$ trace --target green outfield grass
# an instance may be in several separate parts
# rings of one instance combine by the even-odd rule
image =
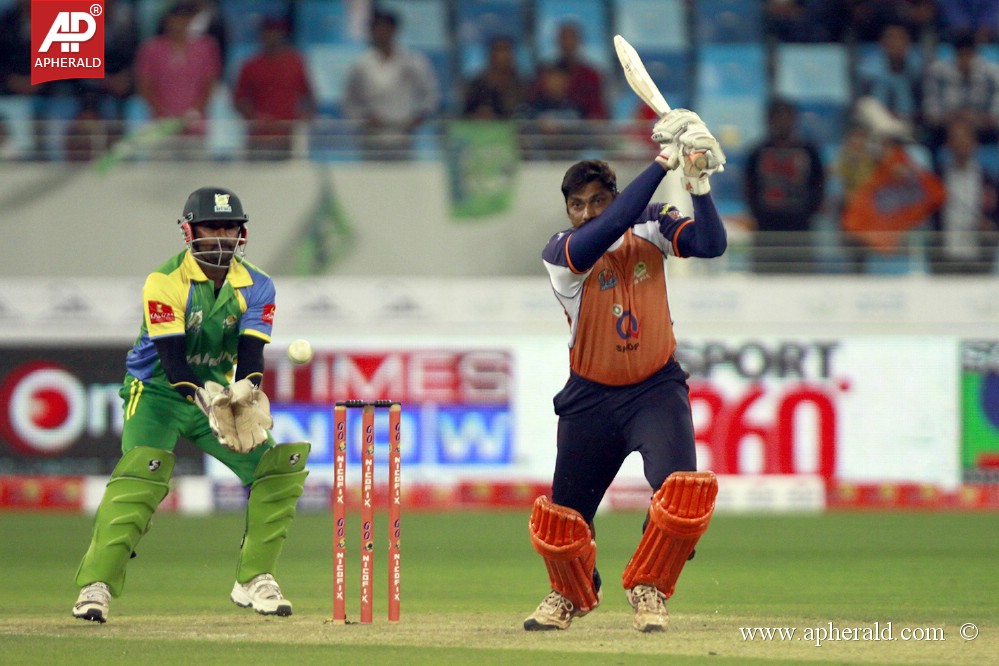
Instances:
[[[126,595],[113,601],[109,623],[102,625],[75,620],[69,614],[77,592],[72,578],[89,538],[89,517],[0,512],[0,562],[4,563],[0,593],[0,662],[12,664],[286,664],[629,664],[634,663],[709,664],[800,663],[999,664],[999,515],[980,513],[850,513],[798,516],[716,516],[671,599],[671,628],[666,634],[642,635],[630,628],[630,610],[620,586],[620,574],[638,540],[641,515],[620,513],[597,517],[599,560],[605,583],[603,606],[564,632],[525,633],[520,624],[549,589],[543,565],[528,543],[526,510],[517,512],[408,513],[403,516],[403,621],[390,625],[385,618],[384,537],[378,547],[375,624],[338,626],[326,622],[331,614],[332,561],[330,516],[304,513],[295,522],[277,574],[286,595],[296,604],[291,618],[266,618],[232,605],[228,599],[243,519],[237,515],[206,517],[157,516],[129,569]],[[818,629],[885,628],[890,621],[894,640],[827,640],[817,647]],[[742,627],[785,627],[797,630],[792,640],[743,640]],[[348,615],[357,616],[357,555],[350,551]],[[959,626],[973,622],[981,632],[975,641],[960,638]],[[921,631],[944,640],[902,640],[902,631]],[[385,533],[380,519],[375,535]]]

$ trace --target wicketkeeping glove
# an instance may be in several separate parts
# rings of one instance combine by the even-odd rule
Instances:
[[[218,383],[210,381],[196,391],[195,401],[208,418],[210,428],[220,444],[231,450],[241,453],[249,452],[268,439],[267,430],[273,423],[270,413],[269,400],[263,392],[247,379],[243,379],[227,387],[223,387]]]

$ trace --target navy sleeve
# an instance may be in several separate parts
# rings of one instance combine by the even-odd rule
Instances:
[[[185,398],[192,399],[197,388],[201,386],[202,382],[196,375],[186,360],[186,341],[184,335],[172,335],[158,338],[153,340],[159,360],[168,381]]]
[[[241,335],[239,341],[237,355],[237,364],[234,378],[235,382],[248,377],[252,383],[259,386],[261,381],[264,368],[264,347],[266,343],[263,339],[250,335]]]
[[[572,232],[565,245],[571,267],[577,272],[584,272],[593,266],[600,257],[636,220],[649,203],[659,184],[666,175],[666,171],[657,163],[652,163],[622,191],[618,195],[603,213]]]
[[[677,248],[681,256],[687,257],[711,258],[721,256],[727,247],[727,233],[710,194],[691,196],[693,205],[694,221],[682,228],[676,242]]]

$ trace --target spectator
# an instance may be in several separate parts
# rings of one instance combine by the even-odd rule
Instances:
[[[195,13],[188,27],[190,32],[193,37],[209,36],[214,38],[219,48],[221,60],[224,68],[228,54],[229,43],[226,25],[218,0],[190,0],[195,7]]]
[[[571,95],[571,75],[566,69],[556,64],[549,63],[540,66],[535,93],[525,107],[522,141],[526,159],[575,159],[577,153],[588,148],[590,140],[580,138],[586,135],[586,129],[584,124],[585,110]]]
[[[847,206],[861,186],[872,174],[878,158],[876,142],[864,124],[859,122],[854,122],[847,129],[830,172],[830,182],[835,185],[839,195],[837,207],[837,212],[842,227],[842,216]],[[847,271],[852,272],[863,272],[869,254],[867,244],[851,233],[843,231],[842,239]]]
[[[131,3],[126,0],[104,0],[105,58],[105,76],[101,79],[80,79],[78,94],[81,106],[95,105],[102,118],[109,117],[116,121],[114,131],[118,131],[124,119],[124,109],[126,101],[135,91],[134,72],[134,65],[139,43],[139,30],[135,11]]]
[[[412,146],[414,132],[436,112],[439,102],[438,84],[429,61],[424,55],[397,44],[398,17],[392,13],[377,10],[372,13],[370,24],[371,47],[350,69],[343,97],[343,108],[347,117],[362,122],[362,146],[368,159],[393,159],[402,156],[408,157]]]
[[[924,63],[920,52],[912,46],[912,41],[908,30],[900,23],[886,25],[880,36],[878,52],[860,63],[858,75],[860,96],[873,96],[879,101],[895,116],[914,125],[918,125],[921,117],[922,87],[924,72]]]
[[[95,91],[88,91],[80,96],[80,109],[67,127],[64,139],[65,159],[72,162],[88,162],[106,153],[121,136],[121,126],[107,123],[101,111],[100,95]]]
[[[891,25],[900,25],[904,27],[911,38],[920,42],[935,35],[936,7],[937,3],[933,0],[852,0],[850,10],[850,26],[853,38],[861,42],[873,42],[879,40],[887,27]]]
[[[30,0],[17,0],[0,14],[0,77],[0,93],[10,95],[30,95],[38,92],[31,87],[31,49]]]
[[[956,115],[965,115],[975,127],[979,140],[984,143],[994,143],[999,135],[999,66],[987,61],[978,53],[974,37],[969,33],[962,33],[954,38],[954,60],[938,58],[929,64],[924,82],[923,101],[923,121],[926,134],[926,141],[933,150],[943,143],[947,123]]]
[[[849,14],[848,0],[766,0],[764,7],[764,29],[769,36],[781,42],[830,42],[843,40],[848,22],[843,19]]]
[[[526,85],[518,70],[515,43],[511,37],[501,36],[490,40],[487,64],[481,72],[470,80],[466,88],[462,114],[465,118],[482,119],[509,119],[520,111],[525,98]]]
[[[985,43],[993,41],[997,37],[996,30],[999,25],[999,0],[948,0],[939,3],[939,20],[940,32],[945,36],[950,36],[958,34],[971,34],[977,43]]]
[[[289,22],[282,18],[266,17],[261,22],[259,33],[261,45],[260,51],[244,63],[239,72],[233,98],[236,109],[248,122],[248,145],[250,158],[282,159],[291,156],[293,131],[296,121],[311,118],[316,110],[313,91],[301,53],[288,42]]]
[[[843,208],[841,222],[844,237],[851,240],[857,269],[863,268],[872,272],[894,272],[910,269],[905,240],[909,231],[925,223],[930,215],[941,205],[945,193],[938,177],[913,159],[909,146],[913,140],[911,128],[893,116],[875,99],[867,97],[858,100],[855,106],[855,118],[866,128],[876,162],[868,176],[856,184]]]
[[[932,219],[928,258],[931,272],[939,274],[980,274],[993,272],[999,235],[999,183],[994,176],[986,171],[977,156],[978,142],[973,125],[965,119],[957,118],[947,125],[946,158],[940,160],[939,171],[946,193],[946,201]]]
[[[753,238],[752,261],[754,270],[762,273],[785,272],[811,272],[814,268],[814,257],[811,242],[812,223],[824,200],[825,177],[819,151],[816,145],[797,134],[797,108],[785,99],[773,99],[769,106],[767,116],[767,133],[764,139],[750,151],[747,158],[744,182],[744,197],[757,228]]]
[[[574,23],[564,23],[559,26],[557,35],[558,45],[558,55],[554,64],[568,75],[566,96],[573,107],[579,108],[585,120],[599,120],[609,118],[604,96],[602,76],[599,71],[585,60],[581,51],[581,35],[579,26]],[[536,79],[528,90],[528,103],[537,104],[540,97],[551,93],[543,88],[549,83],[551,70],[546,64],[539,71]]]
[[[200,139],[206,133],[205,118],[212,93],[221,76],[221,58],[218,45],[213,37],[205,36],[191,36],[189,26],[198,9],[193,3],[182,0],[169,7],[163,23],[163,34],[148,38],[140,45],[136,61],[136,83],[138,92],[147,103],[155,120],[183,119],[183,135],[189,138]],[[181,144],[194,143],[188,139]]]

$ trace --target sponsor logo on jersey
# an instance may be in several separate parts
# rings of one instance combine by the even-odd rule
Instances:
[[[187,318],[186,325],[186,329],[189,331],[196,331],[201,328],[203,321],[203,311],[199,309],[191,312]]]
[[[175,314],[172,306],[158,301],[148,301],[148,305],[149,319],[151,324],[163,324],[175,321]]]
[[[645,262],[639,262],[634,266],[633,273],[634,277],[633,284],[638,284],[652,277],[648,273],[648,269]]]
[[[236,315],[230,314],[224,319],[223,326],[226,328],[230,328],[234,327],[237,323],[238,319]]]
[[[617,279],[613,272],[610,270],[605,269],[599,273],[598,280],[601,291],[613,288],[617,285]]]
[[[276,306],[275,304],[266,304],[263,309],[262,320],[269,325],[273,325]]]

